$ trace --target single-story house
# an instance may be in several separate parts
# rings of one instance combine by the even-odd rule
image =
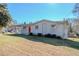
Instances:
[[[21,32],[24,26],[25,25],[21,24],[19,25],[13,25],[8,27],[7,30],[9,32],[17,34],[22,34],[22,32]]]
[[[14,25],[8,28],[9,31],[17,34],[22,34],[29,35],[27,34],[32,33],[36,35],[39,33],[44,34],[42,35],[49,34],[55,34],[62,37],[63,38],[67,38],[68,37],[68,33],[69,29],[68,31],[68,25],[66,21],[51,21],[47,20],[43,19],[45,20],[41,20],[34,23],[26,24]]]
[[[31,24],[21,25],[18,27],[18,26],[15,26],[16,30],[18,30],[18,31],[20,34],[25,34],[28,35],[29,33],[33,33],[33,34],[37,35],[38,33],[42,33],[44,36],[45,34],[55,34],[64,38],[66,38],[68,37],[68,25],[66,21],[49,21],[49,20],[41,20],[41,21],[38,21],[34,23],[31,23]],[[17,31],[16,32],[17,32]]]

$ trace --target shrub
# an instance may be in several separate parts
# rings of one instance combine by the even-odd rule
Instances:
[[[41,36],[42,36],[42,33],[39,33],[36,35]]]
[[[51,37],[51,34],[45,34],[47,35],[43,35],[46,37]]]
[[[58,35],[54,34],[50,36],[53,38],[56,38],[57,36]]]
[[[29,33],[29,35],[35,35],[33,33]]]
[[[77,33],[76,34],[78,37],[79,35],[78,33]]]
[[[55,37],[58,39],[63,39],[59,36]]]

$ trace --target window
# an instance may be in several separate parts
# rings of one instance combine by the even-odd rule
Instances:
[[[51,25],[51,27],[55,27],[55,25]]]
[[[38,25],[37,26],[36,24],[35,29],[38,29]]]

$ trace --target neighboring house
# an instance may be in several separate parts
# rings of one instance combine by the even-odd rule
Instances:
[[[9,32],[15,33],[18,34],[23,34],[21,32],[24,25],[11,25],[13,26],[9,26],[8,31]]]
[[[39,33],[42,33],[43,35],[48,34],[55,34],[64,38],[67,38],[68,36],[68,26],[67,22],[63,21],[52,21],[46,20],[42,20],[40,21],[39,21],[35,23],[28,24],[24,25],[17,25],[14,27],[14,31],[16,31],[17,33],[17,31],[21,33],[19,34],[24,34],[29,35],[27,34],[32,33],[36,35]]]

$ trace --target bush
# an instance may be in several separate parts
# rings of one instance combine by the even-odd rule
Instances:
[[[58,39],[63,39],[59,36],[55,37]]]
[[[77,33],[76,34],[78,37],[79,35],[78,33]]]
[[[42,36],[42,33],[39,33],[36,35],[41,36]]]
[[[51,37],[51,34],[45,34],[47,35],[43,35],[46,37]]]
[[[29,35],[35,35],[33,33],[29,33]]]
[[[50,36],[53,38],[56,38],[57,36],[58,35],[54,34]]]

